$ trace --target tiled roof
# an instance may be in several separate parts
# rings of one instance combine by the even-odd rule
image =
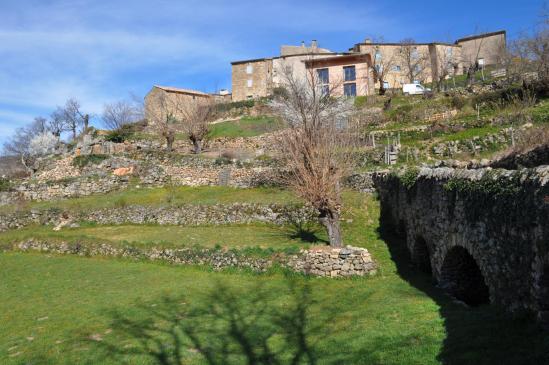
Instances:
[[[206,96],[210,96],[209,94],[199,91],[188,89],[184,89],[180,88],[170,87],[156,85],[153,87],[163,90],[167,92],[196,95]]]

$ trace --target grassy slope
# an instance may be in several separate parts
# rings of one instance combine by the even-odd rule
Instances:
[[[65,210],[81,210],[118,207],[128,205],[141,205],[156,206],[190,204],[211,205],[219,203],[224,204],[243,202],[267,204],[274,203],[282,204],[299,202],[290,192],[274,188],[241,189],[228,187],[189,187],[183,186],[181,187],[151,188],[134,188],[102,195],[95,195],[78,198],[39,202],[30,202],[18,208],[27,209],[40,209],[57,208]],[[13,211],[16,206],[1,206],[0,212]]]
[[[271,117],[262,116],[258,117],[244,117],[236,121],[228,121],[215,124],[212,127],[207,137],[212,138],[227,137],[231,138],[242,137],[251,137],[260,135],[268,132],[272,132],[280,128],[279,122]]]
[[[256,223],[250,224],[215,226],[168,226],[146,225],[98,226],[84,226],[80,228],[67,228],[57,232],[53,231],[51,226],[33,226],[22,229],[0,233],[0,242],[20,242],[31,238],[59,242],[98,243],[96,242],[109,243],[113,245],[130,245],[140,247],[191,247],[196,244],[204,247],[213,248],[217,246],[231,248],[237,248],[254,247],[280,249],[290,247],[294,248],[305,247],[308,242],[301,240],[296,228],[270,225]],[[326,236],[318,227],[314,227],[313,240],[325,240]]]
[[[377,233],[379,205],[367,196],[355,193],[347,196],[348,207],[345,213],[344,233],[347,244],[368,247],[382,268],[376,277],[347,280],[311,279],[313,295],[317,302],[311,307],[311,325],[320,325],[323,329],[311,339],[316,341],[319,364],[466,364],[541,364],[539,356],[549,344],[547,335],[543,335],[528,321],[507,318],[490,306],[470,309],[454,303],[431,286],[429,277],[410,270],[408,260],[401,260],[402,250],[388,247]],[[200,268],[93,258],[60,257],[45,255],[5,253],[0,255],[0,292],[2,296],[0,303],[0,363],[21,364],[34,358],[36,363],[117,363],[99,357],[101,353],[91,342],[82,340],[93,334],[100,334],[106,340],[125,346],[117,331],[110,333],[113,308],[131,316],[137,302],[158,303],[162,295],[181,293],[192,303],[199,303],[201,296],[218,282],[223,282],[245,295],[259,283],[263,283],[276,292],[284,287],[284,277],[278,272],[261,275],[233,272],[214,273]],[[196,355],[189,355],[193,363],[198,363]],[[145,363],[133,358],[132,364]]]

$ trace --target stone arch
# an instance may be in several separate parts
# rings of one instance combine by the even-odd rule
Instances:
[[[447,253],[442,264],[440,275],[440,286],[453,296],[471,306],[476,306],[489,303],[489,289],[479,266],[473,256],[464,248],[459,245],[450,249]]]
[[[425,239],[421,236],[416,236],[413,248],[412,255],[412,260],[422,272],[424,272],[428,274],[432,274],[431,260],[431,256],[430,249]]]

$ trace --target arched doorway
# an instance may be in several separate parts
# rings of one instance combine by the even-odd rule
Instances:
[[[430,256],[430,251],[426,241],[423,237],[417,236],[415,240],[412,255],[412,260],[419,269],[423,272],[428,274],[432,274],[431,260]]]
[[[464,247],[453,247],[447,254],[442,265],[441,274],[440,286],[444,288],[449,294],[471,306],[476,306],[489,303],[489,290],[479,267],[472,255]]]

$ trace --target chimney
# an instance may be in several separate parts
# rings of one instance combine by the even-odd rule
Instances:
[[[317,46],[317,40],[312,40],[311,44],[311,48],[314,50],[316,50]]]
[[[365,44],[371,44],[372,43],[372,39],[370,38],[366,38],[364,41]]]
[[[305,41],[302,41],[301,43],[301,47],[304,48],[305,48]]]

